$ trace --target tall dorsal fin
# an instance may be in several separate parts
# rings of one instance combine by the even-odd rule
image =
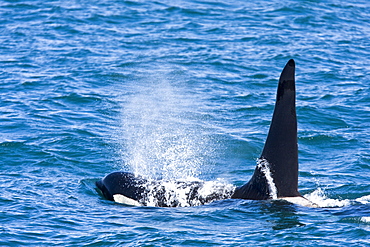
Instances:
[[[276,100],[275,107],[268,135],[260,159],[264,165],[268,164],[271,177],[276,188],[276,197],[289,197],[300,196],[298,189],[298,155],[297,132],[297,123],[295,101],[295,62],[291,58],[282,71],[279,81]],[[271,192],[271,188],[266,178],[266,172],[259,162],[252,177],[248,183],[236,189],[233,198],[252,199],[267,199],[272,198]]]

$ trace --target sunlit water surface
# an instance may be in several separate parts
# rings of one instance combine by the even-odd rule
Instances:
[[[63,246],[242,246],[271,245],[317,246],[370,246],[370,136],[369,132],[370,122],[370,4],[366,1],[228,1],[7,1],[0,2],[0,112],[1,116],[0,147],[1,158],[0,207],[0,245]],[[150,179],[207,181],[229,186],[241,186],[251,177],[265,140],[272,114],[278,77],[284,65],[291,57],[296,60],[298,132],[300,164],[299,185],[300,193],[323,208],[307,208],[280,201],[223,200],[200,206],[169,208],[145,207],[129,207],[105,200],[95,189],[95,181],[114,171],[130,171]]]

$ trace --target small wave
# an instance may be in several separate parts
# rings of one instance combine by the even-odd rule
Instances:
[[[195,180],[179,181],[165,181],[161,182],[155,181],[148,181],[144,186],[146,189],[140,202],[142,205],[158,207],[182,207],[197,206],[212,202],[216,200],[220,200],[230,198],[235,189],[235,187],[220,180],[212,181],[203,181],[196,179]]]
[[[316,204],[320,207],[342,207],[350,205],[350,200],[346,199],[342,200],[336,199],[331,199],[326,196],[324,192],[321,188],[318,188],[318,189],[311,193],[304,196],[307,199],[312,202]]]
[[[361,221],[366,223],[370,223],[370,217],[361,217]]]
[[[346,217],[340,220],[340,222],[351,223],[355,223],[359,224],[364,223],[367,225],[368,224],[370,224],[370,217],[366,216],[362,217],[354,216],[356,217]]]
[[[365,196],[355,199],[355,201],[363,204],[369,204],[370,202],[370,195],[366,195],[368,196]]]

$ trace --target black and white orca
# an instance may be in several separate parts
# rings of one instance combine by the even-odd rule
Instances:
[[[220,185],[205,194],[205,188],[209,189],[209,183],[202,181],[178,181],[168,184],[169,182],[150,180],[125,172],[115,172],[96,182],[96,185],[106,199],[113,201],[130,205],[141,206],[151,205],[161,207],[191,206],[195,206],[211,202],[216,200],[231,199],[263,200],[276,199],[281,199],[304,206],[315,207],[317,206],[303,197],[298,191],[298,154],[297,131],[295,76],[295,61],[292,59],[287,62],[280,76],[277,91],[276,101],[273,115],[265,145],[252,177],[245,185],[238,187],[224,187]],[[181,196],[173,194],[177,191],[185,191]]]

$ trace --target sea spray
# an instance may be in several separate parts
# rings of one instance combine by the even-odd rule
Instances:
[[[139,204],[147,206],[169,206],[173,207],[182,206],[196,206],[216,200],[230,198],[235,188],[234,186],[220,180],[206,182],[199,180],[203,170],[212,164],[210,157],[215,156],[215,143],[211,141],[204,126],[209,126],[205,121],[203,116],[198,114],[196,109],[200,103],[176,83],[172,83],[162,76],[153,76],[150,81],[138,85],[134,83],[131,85],[133,93],[125,98],[122,105],[121,128],[118,132],[118,137],[121,142],[121,155],[128,170],[148,180],[143,197]]]
[[[221,200],[230,198],[236,188],[222,180],[209,181],[193,180],[194,181],[186,180],[166,181],[160,180],[151,180],[144,184],[146,190],[145,191],[142,198],[139,203],[144,206],[165,207],[184,207],[197,206],[212,202],[217,200]]]
[[[325,208],[334,207],[340,207],[349,206],[351,203],[351,201],[347,199],[342,200],[338,199],[332,199],[328,198],[324,191],[320,188],[319,188],[309,194],[303,196],[305,197],[305,198],[314,203],[320,207],[327,207]]]
[[[167,80],[160,77],[153,77],[153,81],[139,84],[142,86],[132,85],[134,93],[128,97],[122,106],[121,127],[119,134],[122,148],[121,151],[122,159],[128,168],[136,174],[149,179],[157,179],[172,180],[192,178],[198,178],[202,172],[203,166],[211,161],[205,158],[214,155],[214,149],[202,127],[202,119],[196,115],[197,102],[183,90],[179,87],[174,86]]]

